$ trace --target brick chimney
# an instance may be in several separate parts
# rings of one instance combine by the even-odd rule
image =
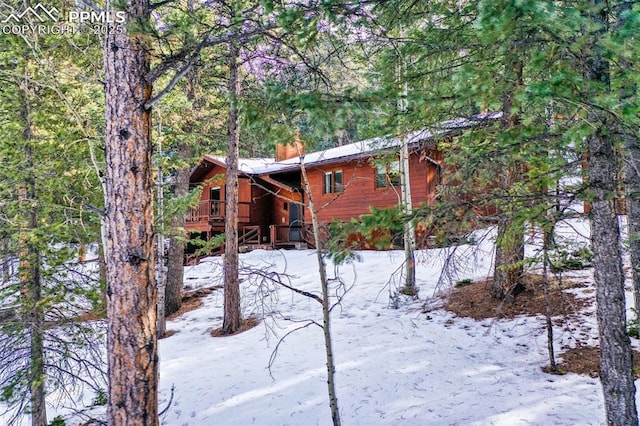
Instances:
[[[296,139],[295,144],[286,144],[276,143],[276,161],[281,161],[295,157],[304,154],[304,146],[302,142]]]

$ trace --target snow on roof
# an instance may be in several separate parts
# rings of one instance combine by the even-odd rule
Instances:
[[[367,155],[380,151],[386,150],[400,146],[402,139],[397,137],[377,137],[341,146],[305,154],[304,161],[306,165],[318,164]],[[406,137],[410,145],[430,140],[439,135],[445,134],[460,129],[471,128],[483,123],[497,120],[502,116],[502,112],[491,112],[475,115],[468,118],[457,118],[441,122],[426,128],[408,133]],[[257,175],[275,173],[287,170],[295,170],[300,163],[300,157],[292,157],[292,158],[278,162],[271,158],[239,158],[239,170],[243,173]],[[226,164],[226,157],[205,155],[205,158],[223,165]]]
[[[397,147],[401,145],[403,139],[396,137],[377,137],[321,151],[314,152],[304,155],[304,161],[306,165],[328,162],[370,154],[376,151],[384,150]],[[406,135],[409,145],[431,140],[436,136],[445,134],[455,130],[469,128],[473,127],[488,121],[492,121],[496,120],[502,116],[502,112],[494,112],[480,114],[467,118],[458,118],[441,122],[428,128],[423,129],[411,132]],[[295,157],[276,163],[279,164],[296,165],[300,163],[300,157]]]
[[[288,167],[288,165],[284,165],[277,162],[272,158],[239,158],[238,163],[238,167],[240,172],[248,174],[259,174],[275,172]],[[205,155],[205,159],[224,165],[226,164],[226,156],[219,156]]]

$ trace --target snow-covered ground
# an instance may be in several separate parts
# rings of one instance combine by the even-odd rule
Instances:
[[[438,308],[436,293],[449,289],[452,280],[490,276],[492,257],[492,242],[488,238],[474,246],[459,246],[454,259],[459,273],[443,281],[440,272],[448,251],[444,249],[419,251],[417,269],[420,300],[393,299],[399,282],[390,278],[402,265],[403,252],[358,252],[360,260],[338,268],[347,292],[332,314],[333,347],[335,356],[338,401],[343,425],[600,425],[605,423],[602,392],[598,379],[572,374],[557,376],[541,372],[541,367],[548,364],[543,318],[539,317],[477,321],[457,316]],[[244,315],[267,315],[260,325],[236,336],[211,337],[210,331],[222,325],[223,292],[218,289],[204,299],[204,306],[168,322],[168,328],[177,333],[160,341],[160,409],[170,404],[160,423],[173,426],[243,425],[331,425],[327,392],[325,358],[322,330],[312,322],[321,323],[320,303],[274,284],[260,286],[256,280],[246,278],[242,286]],[[318,274],[313,251],[258,251],[240,255],[243,265],[288,275],[294,287],[319,294]],[[201,264],[186,269],[185,284],[191,289],[221,284],[221,258],[206,258]],[[592,342],[597,333],[594,314],[585,313],[576,327],[561,327],[556,330],[556,349],[579,340]],[[584,233],[587,224],[575,221],[565,234]],[[591,270],[575,273],[575,278],[590,282]],[[423,313],[423,305],[430,299],[431,310]],[[329,264],[332,277],[335,273],[333,266]]]
[[[339,268],[349,290],[332,315],[338,398],[343,425],[595,425],[604,423],[604,411],[600,385],[597,379],[575,375],[553,376],[540,371],[547,364],[546,339],[542,317],[478,322],[437,309],[422,313],[424,300],[433,296],[437,287],[444,290],[447,286],[443,283],[438,286],[445,249],[419,252],[417,272],[421,300],[393,308],[389,295],[396,288],[388,283],[390,276],[403,262],[403,252],[360,252],[361,261]],[[171,387],[175,387],[173,402],[162,418],[163,425],[330,425],[331,419],[328,404],[323,336],[320,328],[312,325],[292,333],[278,346],[279,338],[311,320],[321,322],[320,304],[283,288],[256,297],[255,283],[245,283],[245,314],[266,310],[278,313],[256,328],[232,337],[210,337],[210,329],[221,326],[223,294],[218,290],[205,299],[204,307],[172,321],[168,327],[178,333],[160,342],[161,370],[161,407],[168,403]],[[293,286],[316,293],[319,288],[315,258],[312,251],[256,251],[241,256],[244,263],[291,275]],[[457,278],[472,278],[488,276],[492,259],[490,242],[485,242],[474,252],[468,247],[459,248],[458,259],[464,267]],[[186,283],[192,287],[205,286],[219,282],[220,259],[209,258],[199,265],[187,269]],[[572,331],[560,329],[556,332],[558,348],[579,338]],[[268,365],[277,347],[277,356],[269,371]],[[595,321],[587,318],[595,336]]]

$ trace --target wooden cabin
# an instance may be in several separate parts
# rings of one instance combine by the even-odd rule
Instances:
[[[500,114],[486,114],[466,119],[454,119],[429,128],[407,134],[402,138],[375,138],[321,151],[304,154],[301,147],[278,147],[276,159],[239,159],[239,244],[274,247],[293,246],[306,241],[308,234],[307,227],[311,222],[310,212],[306,209],[301,172],[301,161],[305,165],[319,220],[323,223],[356,219],[370,212],[371,206],[382,208],[397,206],[400,202],[399,149],[404,142],[408,144],[410,185],[413,207],[433,203],[438,185],[443,181],[444,154],[438,150],[438,142],[451,137],[465,129],[498,119]],[[224,190],[226,169],[224,157],[205,156],[203,160],[192,172],[190,184],[203,186],[200,205],[188,214],[186,228],[190,233],[200,233],[205,239],[224,231]]]
[[[362,215],[370,213],[372,205],[378,208],[389,208],[399,205],[401,198],[399,157],[395,149],[373,147],[361,144],[354,153],[353,146],[344,146],[306,155],[304,161],[315,206],[318,211],[318,218],[321,223],[328,223],[335,220],[344,221],[358,218]],[[425,147],[416,143],[411,146],[409,160],[409,171],[412,201],[413,206],[417,207],[424,203],[430,204],[434,201],[437,185],[441,183],[443,167],[442,163],[443,155],[437,149],[436,144],[432,141]],[[309,211],[305,210],[304,222],[309,224],[311,220]]]
[[[238,215],[239,245],[259,246],[266,245],[271,246],[293,244],[300,241],[299,230],[302,226],[301,194],[298,175],[294,172],[295,178],[292,184],[288,182],[286,173],[279,179],[272,179],[266,173],[280,168],[273,159],[239,159]],[[225,157],[205,155],[199,165],[191,172],[190,183],[191,187],[202,186],[202,192],[199,205],[188,212],[185,225],[186,230],[190,233],[199,235],[207,241],[213,236],[225,232],[225,205],[226,161]],[[289,230],[291,226],[296,227],[293,238]],[[278,238],[274,239],[274,232]]]

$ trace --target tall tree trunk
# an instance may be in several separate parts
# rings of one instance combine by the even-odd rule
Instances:
[[[608,425],[638,425],[635,398],[635,389],[630,341],[626,332],[626,308],[625,303],[624,276],[617,218],[611,197],[615,192],[615,157],[612,140],[605,124],[594,117],[591,121],[599,124],[599,130],[589,139],[589,186],[595,195],[591,210],[591,237],[594,256],[594,276],[596,287],[597,314],[600,343],[600,376],[603,387]]]
[[[240,299],[238,268],[238,176],[239,139],[238,118],[238,99],[240,87],[238,72],[238,60],[239,52],[237,47],[233,42],[229,44],[229,79],[228,86],[230,103],[227,138],[228,152],[226,163],[227,169],[226,173],[225,226],[224,307],[223,334],[232,334],[240,328],[241,322]]]
[[[600,379],[603,387],[607,424],[612,425],[638,425],[635,396],[635,389],[630,341],[626,331],[626,314],[624,280],[618,222],[614,206],[616,198],[616,157],[613,144],[611,123],[604,117],[602,112],[593,108],[589,115],[589,122],[596,127],[594,134],[588,138],[588,171],[589,185],[593,198],[591,213],[591,238],[594,255],[594,278],[596,286],[597,315],[600,345]],[[584,74],[587,80],[592,82],[594,87],[598,88],[604,85],[604,91],[609,91],[609,65],[598,50],[594,39],[591,56],[586,57]],[[593,19],[602,26],[594,36],[599,36],[607,29],[608,13],[602,0],[592,0],[595,12]]]
[[[28,232],[32,232],[38,228],[38,218],[36,184],[33,174],[29,173],[24,181],[24,187],[19,189],[19,203],[28,214],[28,219],[25,224],[25,230],[21,232],[21,253],[20,257],[21,269],[20,279],[25,308],[26,319],[30,340],[29,371],[28,376],[30,391],[30,410],[32,426],[43,426],[47,424],[45,393],[44,344],[44,311],[41,303],[42,295],[39,251]],[[23,90],[24,97],[23,102],[22,118],[25,125],[23,133],[23,139],[27,170],[33,170],[34,166],[33,152],[31,147],[32,133],[31,115],[28,90],[25,86]]]
[[[556,372],[557,368],[553,343],[554,337],[552,316],[553,314],[550,301],[548,272],[550,263],[549,252],[552,248],[553,242],[553,235],[555,227],[554,221],[549,221],[549,224],[543,224],[543,292],[545,304],[545,322],[547,334],[547,345],[549,361],[549,368],[552,372]],[[550,219],[548,213],[546,217]]]
[[[144,42],[144,34],[134,32],[147,27],[150,13],[148,0],[128,0],[126,7],[128,22],[127,31],[112,31],[107,35],[105,48],[106,136],[106,187],[107,269],[107,309],[108,323],[107,334],[109,394],[107,421],[110,426],[133,425],[158,425],[157,394],[158,365],[156,323],[157,290],[155,282],[154,228],[151,127],[151,113],[145,105],[151,94],[151,85],[144,79],[149,70],[149,51]]]
[[[167,255],[167,267],[165,293],[165,315],[170,315],[178,311],[182,305],[182,295],[184,282],[185,244],[183,240],[184,236],[185,214],[178,214],[171,218],[171,223],[169,237],[169,245]],[[191,169],[187,166],[180,168],[176,171],[174,186],[174,195],[177,199],[188,194]],[[195,69],[191,69],[185,77],[185,93],[188,100],[192,102],[196,110],[204,107],[197,102],[199,98],[196,89],[198,82],[198,75]],[[179,159],[187,161],[190,165],[193,152],[190,142],[182,140],[178,142],[177,150]],[[195,130],[194,120],[190,118],[185,127],[185,133],[191,134]],[[195,0],[187,0],[187,11],[192,14],[196,8]]]
[[[634,292],[634,306],[636,313],[636,318],[640,318],[640,142],[638,136],[621,124],[619,133],[624,143],[624,165],[626,209],[628,226],[630,262],[632,269],[632,276]],[[631,0],[620,1],[616,11],[616,18],[617,26],[621,27],[626,24],[627,14],[631,9]],[[637,96],[637,87],[629,82],[621,91],[621,101],[622,107]],[[627,60],[619,58],[618,62],[623,75],[632,72],[634,66]]]
[[[178,215],[171,219],[171,232],[169,239],[165,296],[165,315],[170,315],[176,312],[180,309],[182,302],[182,293],[184,277],[184,260],[185,244],[176,230],[184,228],[185,222],[184,216]],[[177,197],[185,196],[189,190],[190,168],[183,168],[176,171],[174,194]],[[179,149],[180,158],[188,158],[191,154],[191,149],[187,147],[188,153],[182,145]]]
[[[155,275],[157,287],[156,330],[158,338],[162,338],[166,332],[165,298],[166,289],[165,258],[165,242],[164,203],[164,179],[161,165],[158,165],[156,170],[157,180],[157,198],[156,202],[157,210],[156,247],[156,256]],[[162,147],[159,139],[157,146],[157,151],[158,155],[162,155]]]
[[[629,241],[629,252],[632,275],[634,294],[634,306],[636,313],[636,317],[640,317],[640,143],[637,138],[625,133],[623,135],[625,142],[625,192]]]
[[[10,271],[9,262],[10,258],[7,239],[3,235],[0,238],[0,265],[2,280],[2,282],[8,282],[10,275]]]
[[[306,194],[309,211],[312,219],[312,225],[316,256],[318,265],[322,292],[323,329],[325,344],[328,393],[333,426],[341,426],[341,420],[335,386],[335,364],[332,345],[330,315],[331,309],[329,297],[329,285],[323,255],[322,239],[320,237],[320,227],[309,182],[304,163],[304,159],[301,155],[301,170],[304,188],[304,193]]]
[[[497,233],[493,283],[490,291],[492,297],[500,299],[512,299],[523,287],[522,281],[524,253],[524,231],[521,226],[514,223],[511,216],[515,211],[511,208],[506,208],[501,212],[506,217],[499,223]],[[522,85],[523,71],[523,64],[516,47],[514,45],[508,54],[505,67],[507,71],[513,70],[513,85],[504,96],[503,105],[502,127],[505,131],[519,125],[519,115],[512,112],[514,98],[516,89]],[[512,186],[522,179],[522,165],[518,162],[511,167],[506,167],[501,177],[501,188],[507,193]]]
[[[406,137],[403,137],[400,160],[401,196],[402,200],[401,207],[403,213],[406,221],[404,225],[403,242],[405,255],[405,284],[402,290],[404,294],[415,296],[419,290],[416,287],[415,252],[415,230],[413,222],[410,218],[412,214],[411,183],[410,174],[408,141]]]
[[[20,190],[21,194],[19,198],[29,212],[29,218],[27,229],[21,233],[21,253],[20,257],[21,269],[20,277],[25,313],[25,322],[28,328],[30,341],[29,368],[28,376],[30,391],[30,410],[32,426],[43,426],[47,424],[45,393],[44,346],[44,313],[41,304],[42,293],[38,250],[29,240],[27,232],[37,227],[37,213],[33,196],[34,183],[32,178],[28,178],[26,187]]]
[[[27,299],[29,306],[29,318],[28,322],[29,326],[30,342],[30,360],[31,364],[29,373],[29,377],[31,398],[31,410],[32,426],[43,426],[47,424],[45,393],[44,343],[44,311],[41,304],[42,294],[39,255],[38,250],[31,246],[28,250],[28,258],[29,266],[28,279],[26,286],[28,295]],[[36,218],[35,208],[33,208],[32,214],[32,218]]]
[[[185,214],[178,214],[171,219],[171,231],[169,237],[165,299],[165,315],[170,315],[178,311],[182,304],[182,293],[184,281],[184,263],[185,247],[183,231],[185,224]],[[188,195],[191,169],[187,166],[176,170],[174,186],[174,196],[178,198]],[[198,103],[198,95],[196,89],[198,82],[198,76],[194,68],[185,76],[186,94],[187,98],[192,102],[195,108],[204,107]],[[180,141],[177,147],[178,156],[180,160],[187,160],[189,165],[194,150],[188,141]],[[191,119],[185,127],[185,133],[192,133],[196,127]],[[190,11],[195,8],[193,0],[189,0],[187,6]]]
[[[410,158],[408,145],[409,143],[407,136],[403,134],[399,160],[400,176],[400,185],[401,193],[400,208],[405,217],[403,237],[403,243],[405,255],[405,281],[404,288],[400,291],[404,294],[417,296],[415,262],[415,232],[413,221],[409,219],[412,214],[412,209],[411,183],[409,162]],[[408,85],[406,81],[406,63],[404,58],[401,58],[401,63],[398,78],[405,81],[403,84],[401,96],[397,103],[399,112],[403,114],[407,113],[408,103]]]

